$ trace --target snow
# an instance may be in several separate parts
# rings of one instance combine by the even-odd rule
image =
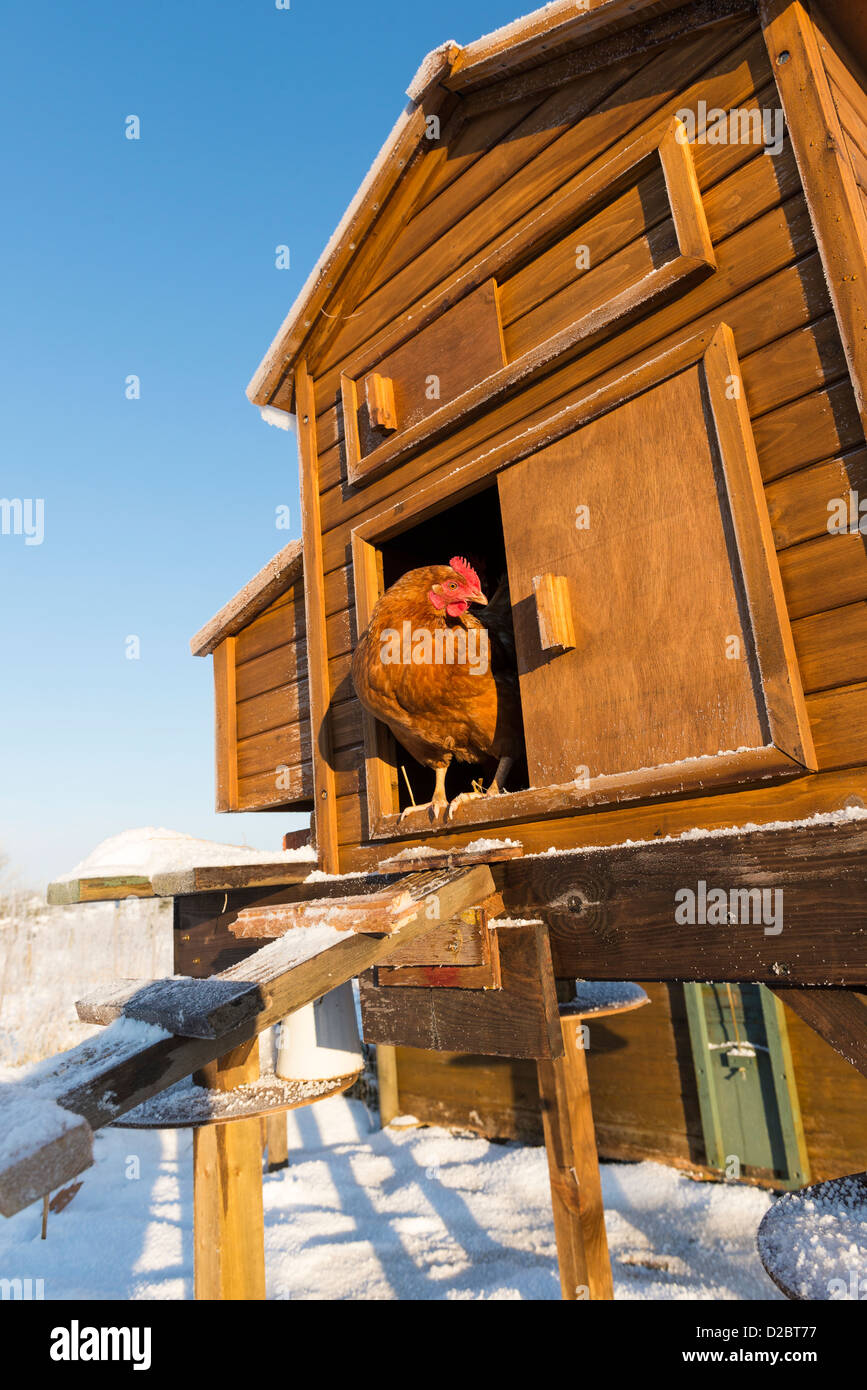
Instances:
[[[411,103],[418,103],[440,72],[450,64],[451,56],[460,52],[460,46],[453,40],[447,40],[426,55],[406,90],[406,94]]]
[[[472,841],[464,847],[462,852],[471,853],[484,853],[505,848],[522,848],[522,842],[508,838],[504,839],[487,838],[483,837]]]
[[[286,971],[348,939],[353,934],[348,930],[345,919],[352,914],[335,910],[325,912],[321,921],[316,921],[293,928],[269,945],[258,950],[254,956],[242,961],[225,973],[224,978],[243,980],[248,978],[247,972],[252,968],[250,962],[254,962],[256,978],[272,978],[276,974]],[[343,927],[336,925],[333,919],[344,921]]]
[[[238,1086],[229,1091],[212,1090],[196,1085],[188,1078],[129,1111],[123,1117],[123,1127],[184,1125],[215,1119],[241,1118],[261,1114],[267,1109],[275,1109],[282,1105],[296,1105],[334,1091],[338,1078],[288,1081],[266,1072],[253,1082]]]
[[[268,1298],[275,1299],[558,1300],[559,1290],[545,1149],[493,1143],[433,1127],[374,1129],[362,1103],[337,1096],[289,1114],[290,1167],[264,1178]],[[83,1175],[82,1187],[64,1211],[49,1218],[47,1242],[40,1242],[41,1203],[0,1224],[0,1267],[20,1277],[44,1277],[46,1299],[192,1299],[193,1250],[192,1141],[190,1131],[129,1131],[108,1129],[95,1135],[95,1165]],[[782,1299],[762,1268],[754,1245],[757,1226],[773,1200],[769,1194],[744,1185],[694,1182],[671,1169],[647,1162],[603,1165],[602,1180],[617,1299],[727,1300]]]
[[[408,847],[381,861],[380,864],[392,864],[404,860],[414,860],[419,858],[432,857],[440,858],[445,851],[439,848],[421,845],[416,847]]]
[[[260,407],[260,415],[263,421],[267,424],[288,432],[296,432],[297,427],[296,416],[271,405]]]
[[[841,1178],[801,1192],[787,1194],[776,1203],[763,1220],[758,1238],[759,1248],[767,1268],[800,1299],[846,1301],[867,1298],[867,1183],[849,1178]]]
[[[0,1135],[0,1172],[4,1172],[22,1159],[55,1142],[72,1129],[80,1128],[82,1124],[81,1116],[64,1110],[50,1098],[41,1096],[30,1089],[9,1084],[0,1084],[0,1113],[3,1125]]]
[[[528,858],[583,854],[619,848],[630,848],[712,838],[718,838],[762,831],[783,831],[798,828],[815,828],[821,826],[839,826],[856,821],[867,819],[867,808],[859,806],[847,806],[834,811],[817,813],[807,818],[784,821],[780,820],[762,823],[748,822],[737,826],[708,829],[701,827],[695,827],[676,835],[661,836],[650,839],[627,839],[616,844],[585,845],[559,849],[553,846],[539,854],[525,856]]]
[[[549,19],[552,25],[557,22],[565,22],[590,9],[592,0],[550,0],[546,4],[477,39],[465,48],[465,58],[469,63],[479,56],[485,56],[483,50],[491,48],[499,52],[524,38],[528,25],[545,17]]]
[[[619,1007],[632,1007],[648,1002],[648,995],[640,985],[625,981],[592,981],[576,980],[574,997],[567,1005],[560,1007],[573,1013],[590,1014],[598,1011],[609,1010]]]
[[[57,881],[62,882],[81,878],[129,875],[151,877],[155,874],[182,871],[189,868],[226,865],[315,862],[315,852],[309,847],[286,851],[259,850],[245,846],[234,846],[197,838],[182,832],[147,827],[124,831],[105,840],[72,870]]]
[[[75,1000],[124,978],[153,979],[171,975],[173,968],[172,900],[134,897],[113,901],[50,907],[39,899],[8,900],[0,909],[0,968],[3,972],[0,993],[0,1064],[20,1066],[72,1047],[94,1033],[96,1026],[81,1023],[75,1009]]]
[[[105,1071],[137,1056],[141,1050],[172,1037],[170,1033],[155,1025],[122,1017],[105,1027],[101,1027],[95,1035],[59,1057],[49,1057],[29,1067],[6,1070],[7,1079],[20,1080],[31,1092],[48,1099],[61,1098],[73,1087],[77,1090],[100,1077]],[[107,1096],[105,1105],[112,1109],[111,1100]]]

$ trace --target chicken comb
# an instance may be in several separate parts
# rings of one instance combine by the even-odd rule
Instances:
[[[451,568],[462,577],[469,586],[475,591],[481,591],[481,585],[478,576],[476,572],[466,559],[459,557],[453,557],[449,563]]]

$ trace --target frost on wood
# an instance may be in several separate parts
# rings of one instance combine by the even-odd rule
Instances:
[[[768,1272],[793,1298],[812,1301],[839,1301],[862,1300],[867,1294],[867,1178],[860,1176],[830,1181],[800,1192],[786,1194],[774,1204],[762,1220],[758,1235],[759,1253]]]
[[[121,1018],[102,1030],[95,1036],[55,1058],[49,1058],[23,1071],[21,1085],[33,1089],[41,1096],[60,1100],[97,1082],[104,1073],[112,1071],[122,1063],[133,1060],[146,1048],[172,1037],[162,1028],[128,1018]]]
[[[54,1101],[23,1085],[0,1085],[0,1214],[10,1216],[48,1191],[63,1184],[89,1166],[92,1161],[92,1132],[84,1119],[63,1109]]]
[[[267,1073],[256,1081],[241,1085],[229,1091],[212,1090],[196,1085],[188,1078],[131,1110],[118,1123],[120,1127],[140,1128],[185,1127],[255,1116],[272,1111],[301,1107],[343,1088],[347,1077],[297,1081],[289,1081]]]
[[[747,822],[737,826],[712,828],[695,827],[676,835],[659,836],[652,839],[628,839],[615,843],[577,846],[564,850],[553,846],[537,855],[528,855],[527,858],[555,857],[562,855],[585,854],[623,849],[727,837],[754,833],[818,828],[824,826],[841,826],[857,821],[867,819],[867,808],[856,806],[847,806],[834,811],[817,813],[809,817],[785,821],[778,820],[763,823]]]
[[[341,942],[349,939],[350,933],[327,920],[289,931],[271,944],[256,951],[253,956],[224,972],[222,980],[254,981],[271,979],[330,949]]]
[[[183,1038],[218,1038],[258,1012],[263,1002],[257,988],[216,977],[205,980],[194,980],[187,976],[172,976],[164,980],[130,981],[102,998],[82,999],[82,1015],[99,1020],[100,1003],[108,1017],[121,1015],[145,1023],[152,1023]]]
[[[621,1009],[632,1009],[649,1002],[649,997],[641,986],[633,982],[575,980],[575,996],[567,1003],[560,1006],[560,1013],[588,1015],[598,1012],[609,1012]]]

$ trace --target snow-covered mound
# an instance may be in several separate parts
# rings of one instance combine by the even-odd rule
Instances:
[[[147,827],[127,830],[106,839],[72,870],[56,881],[62,882],[83,878],[128,875],[151,877],[155,874],[182,871],[189,868],[222,865],[315,861],[315,852],[309,847],[287,851],[263,850],[200,839],[182,832]]]

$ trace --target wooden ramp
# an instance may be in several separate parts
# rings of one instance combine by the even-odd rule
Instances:
[[[466,909],[477,906],[495,890],[490,868],[478,866],[411,874],[383,890],[353,899],[324,899],[242,912],[236,925],[237,934],[272,935],[278,939],[217,976],[200,980],[179,978],[122,985],[81,1002],[82,1019],[109,1023],[102,1034],[31,1069],[24,1081],[0,1087],[0,1214],[8,1217],[84,1171],[92,1161],[92,1133],[245,1042],[299,1008],[390,956],[394,951]]]

